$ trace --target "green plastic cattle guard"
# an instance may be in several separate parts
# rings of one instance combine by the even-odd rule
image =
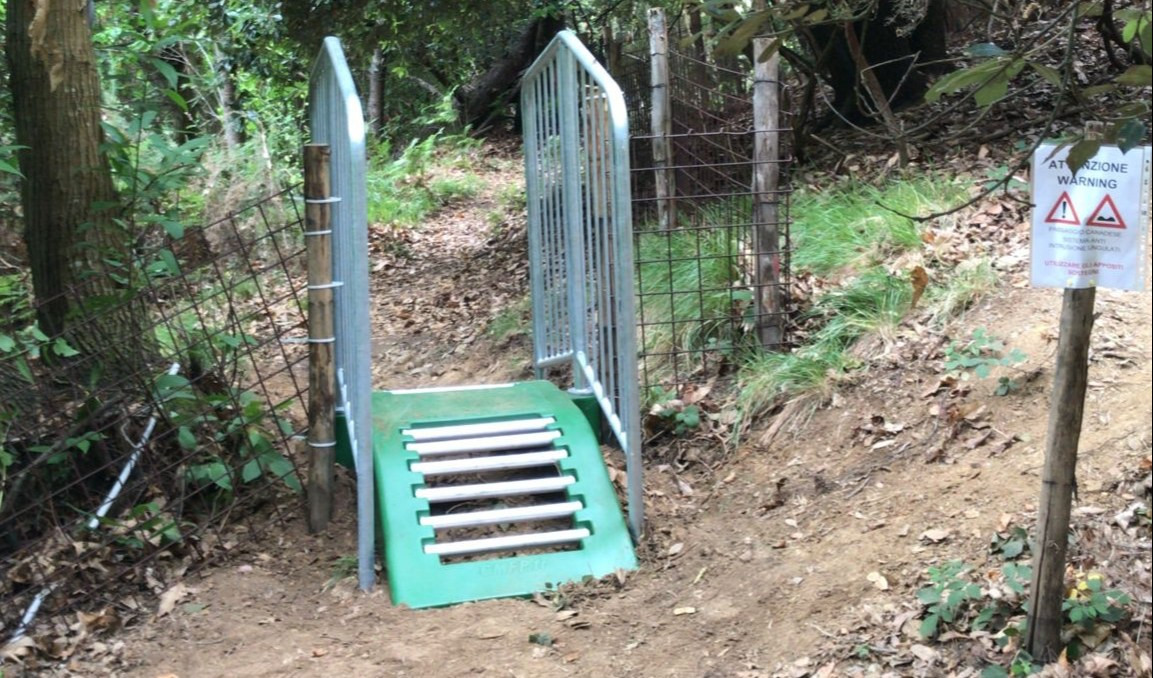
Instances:
[[[596,432],[586,415],[570,396],[545,380],[498,386],[376,392],[372,400],[375,468],[384,557],[393,603],[422,608],[490,598],[530,595],[567,582],[606,576],[619,569],[636,569],[637,562],[615,492],[603,461]],[[419,442],[441,431],[500,429],[524,421],[536,423],[547,442],[532,449],[556,466],[557,476],[543,482],[562,484],[549,496],[565,496],[558,505],[572,506],[569,534],[571,550],[527,553],[480,560],[445,560],[445,554],[462,545],[439,541],[430,502],[455,489],[430,488],[424,470],[451,462],[436,462],[438,450],[455,441]],[[484,438],[477,438],[480,447],[501,455],[503,437],[485,448]],[[533,481],[493,482],[491,489]],[[488,488],[473,484],[483,494]]]

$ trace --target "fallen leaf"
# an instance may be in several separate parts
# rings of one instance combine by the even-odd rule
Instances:
[[[921,540],[926,540],[935,543],[939,543],[945,541],[950,537],[951,533],[949,530],[939,528],[935,528],[924,531],[920,536]]]
[[[676,556],[682,552],[684,548],[684,544],[681,542],[676,542],[669,548],[667,556],[671,557]]]
[[[157,611],[156,617],[160,618],[171,613],[177,603],[189,594],[190,590],[182,583],[177,583],[161,594]]]
[[[939,656],[939,653],[934,649],[924,645],[918,644],[913,644],[910,648],[910,652],[923,661],[931,663],[935,662]]]
[[[24,656],[30,653],[35,646],[33,639],[27,636],[21,636],[6,643],[0,650],[0,659],[9,660],[15,662]]]
[[[913,288],[913,292],[909,310],[915,309],[925,290],[929,282],[929,278],[925,269],[921,266],[916,266],[911,272],[911,279]]]

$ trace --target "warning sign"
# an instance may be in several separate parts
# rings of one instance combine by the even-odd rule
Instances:
[[[1042,143],[1033,156],[1033,212],[1031,250],[1031,279],[1034,286],[1075,288],[1100,287],[1140,291],[1144,285],[1145,245],[1150,220],[1141,213],[1149,211],[1150,162],[1153,157],[1150,147],[1137,147],[1124,154],[1117,146],[1104,146],[1074,174],[1066,164],[1069,147]],[[1079,215],[1089,215],[1083,223]]]
[[[1080,221],[1068,192],[1063,192],[1057,202],[1050,211],[1046,219],[1046,223],[1060,223],[1074,225],[1080,225]]]
[[[1125,223],[1111,196],[1107,194],[1091,215],[1086,223],[1087,226],[1124,229],[1126,228]]]

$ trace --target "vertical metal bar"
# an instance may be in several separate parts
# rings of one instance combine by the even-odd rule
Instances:
[[[573,389],[584,392],[588,385],[580,360],[587,352],[585,279],[586,275],[582,243],[582,227],[581,182],[578,140],[578,102],[576,58],[566,49],[559,54],[559,95],[561,135],[561,152],[565,237],[563,242],[568,266],[567,274],[569,297],[568,309],[571,347],[573,351]]]
[[[540,98],[539,93],[540,79],[528,83],[522,98],[522,111],[524,122],[526,201],[528,216],[528,249],[530,268],[530,298],[532,307],[534,375],[538,379],[544,378],[541,363],[545,358],[548,345],[543,341],[546,303],[542,276],[538,274],[542,269],[542,221],[544,217],[541,201],[542,191],[540,178],[542,163],[541,153]]]
[[[605,88],[613,137],[613,177],[612,188],[613,226],[615,230],[615,300],[617,305],[615,317],[620,319],[617,329],[618,374],[621,380],[620,417],[620,442],[626,456],[628,515],[630,530],[635,540],[640,540],[644,533],[644,507],[641,416],[637,372],[636,313],[633,286],[634,265],[632,211],[629,181],[630,175],[628,118],[623,95],[618,88]]]

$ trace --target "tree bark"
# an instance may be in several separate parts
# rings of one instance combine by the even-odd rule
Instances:
[[[233,70],[230,58],[217,47],[214,51],[217,64],[219,83],[217,90],[217,94],[219,105],[219,117],[225,145],[230,150],[236,150],[243,144],[245,139],[242,122],[237,108],[235,83],[233,77]]]
[[[873,12],[846,27],[838,23],[813,26],[807,30],[807,37],[817,65],[834,91],[833,109],[845,120],[859,124],[873,120],[871,113],[875,108],[871,97],[861,85],[864,68],[868,68],[883,96],[893,110],[918,100],[929,86],[920,66],[926,62],[933,63],[932,71],[942,68],[938,61],[943,58],[946,35],[946,4],[941,0],[929,0],[925,15],[912,28],[903,24],[906,18],[899,16],[896,0],[878,0]],[[860,47],[856,51],[848,44],[847,35],[850,30],[859,38]]]
[[[455,98],[461,122],[475,129],[481,129],[493,116],[502,103],[509,101],[516,93],[521,74],[560,29],[565,26],[559,17],[546,16],[534,19],[522,31],[507,54],[495,63],[482,75],[473,82],[459,90]]]
[[[106,157],[101,151],[102,141],[100,89],[85,0],[8,0],[6,37],[17,144],[27,147],[19,151],[24,231],[41,329],[51,337],[64,333],[70,310],[69,292],[81,277],[88,279],[110,259],[128,263],[128,239],[116,224],[118,197]],[[98,281],[86,293],[99,293],[101,285]]]
[[[368,80],[367,114],[369,130],[374,140],[380,136],[383,122],[383,79],[384,59],[382,50],[378,45],[372,52],[367,75]]]

